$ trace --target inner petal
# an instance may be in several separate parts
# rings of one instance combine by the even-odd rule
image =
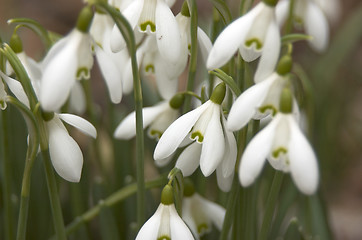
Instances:
[[[191,134],[190,138],[193,140],[197,140],[197,142],[202,143],[204,138],[205,133],[210,120],[213,112],[213,105],[215,104],[211,104],[200,117],[195,124],[191,132]]]
[[[141,32],[145,32],[152,33],[156,32],[156,28],[155,13],[157,0],[145,0],[144,3],[144,4],[139,21],[138,26],[139,24],[139,29]]]

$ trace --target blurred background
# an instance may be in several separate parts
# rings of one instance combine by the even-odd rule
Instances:
[[[362,239],[362,77],[362,2],[358,0],[341,0],[341,13],[339,19],[331,25],[330,46],[324,54],[316,54],[303,42],[295,43],[293,57],[303,68],[311,84],[311,90],[314,95],[312,113],[311,140],[319,158],[320,164],[321,180],[320,187],[326,206],[332,230],[336,239],[355,240]],[[47,29],[63,35],[67,33],[74,27],[78,13],[83,5],[82,1],[76,0],[0,0],[0,34],[3,40],[8,41],[12,32],[13,27],[6,24],[8,19],[21,17],[35,19]],[[41,60],[44,54],[44,48],[41,42],[35,34],[26,28],[19,31],[26,53],[37,60]],[[96,104],[104,107],[105,92],[103,83],[96,71],[93,75],[92,86]],[[198,4],[200,25],[208,32],[206,23],[212,15],[212,7],[210,2],[206,0],[199,0]],[[31,202],[29,217],[33,214],[44,214],[44,220],[50,206],[37,206],[37,203]],[[23,171],[21,163],[23,156],[14,156],[14,159],[21,159],[17,162],[19,169],[14,168],[14,174],[21,176]],[[14,202],[20,190],[21,177],[14,184]],[[45,189],[45,181],[42,186],[33,186],[32,195]],[[174,14],[178,13],[182,2],[177,2],[174,8]],[[24,129],[12,128],[13,133],[24,134]],[[125,111],[124,106],[127,102],[116,107],[120,112]],[[26,144],[24,135],[24,143],[12,143],[18,147]],[[228,1],[229,6],[237,5],[237,1]],[[42,231],[41,224],[37,230]],[[85,211],[80,206],[80,212]]]

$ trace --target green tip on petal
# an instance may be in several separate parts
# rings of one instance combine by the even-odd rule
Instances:
[[[193,195],[195,192],[194,184],[193,183],[189,178],[185,178],[184,181],[184,195],[185,197],[189,197]]]
[[[48,112],[42,111],[41,114],[43,119],[47,122],[53,119],[54,117],[54,112]]]
[[[181,14],[186,17],[190,17],[190,13],[187,1],[184,1],[181,9]]]
[[[79,31],[86,33],[88,32],[91,25],[92,20],[94,15],[92,8],[89,6],[85,6],[81,11],[78,17],[77,24],[76,26]]]
[[[291,90],[288,88],[284,88],[281,94],[280,103],[280,111],[283,113],[290,113],[292,112],[293,104],[293,96]]]
[[[292,68],[293,63],[292,58],[290,55],[284,55],[279,61],[277,66],[276,71],[279,75],[284,75],[289,74]]]
[[[278,1],[279,0],[263,0],[264,3],[269,6],[274,7],[277,5]]]
[[[175,95],[174,95],[170,101],[169,102],[170,106],[174,109],[178,109],[183,105],[185,97],[184,94],[179,93]]]
[[[21,53],[23,51],[23,47],[20,37],[14,32],[12,36],[11,37],[10,42],[9,44],[12,49],[15,53]]]
[[[165,205],[170,205],[174,203],[173,196],[173,189],[171,185],[166,185],[163,189],[161,195],[161,203]]]
[[[222,101],[223,102],[226,92],[226,87],[224,82],[218,84],[214,89],[210,98],[211,101],[217,104],[221,105]]]

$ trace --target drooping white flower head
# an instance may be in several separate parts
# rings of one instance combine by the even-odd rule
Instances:
[[[92,38],[88,32],[89,27],[93,14],[92,10],[86,7],[82,11],[78,21],[77,28],[73,29],[67,36],[55,43],[48,53],[43,61],[42,68],[43,73],[41,82],[40,101],[42,108],[47,111],[56,111],[65,103],[76,80],[84,78],[86,79],[90,77],[90,69],[93,64],[92,47]]]
[[[218,68],[226,64],[235,53],[239,49],[241,55],[244,60],[248,62],[252,61],[260,57],[260,58],[254,79],[257,83],[272,73],[276,65],[279,56],[280,48],[280,35],[275,16],[275,7],[262,1],[249,12],[233,22],[222,31],[216,40],[207,60],[207,69],[213,69]]]
[[[232,131],[236,131],[244,127],[252,118],[257,119],[261,119],[270,114],[275,115],[279,110],[279,101],[283,89],[289,81],[287,75],[290,71],[292,66],[292,61],[289,55],[282,57],[278,65],[277,70],[265,79],[249,88],[238,97],[233,104],[228,115],[227,128]],[[293,109],[297,115],[298,110],[297,106]]]
[[[81,176],[81,172],[83,164],[83,156],[81,151],[77,143],[69,134],[67,130],[61,121],[62,120],[75,127],[82,131],[84,133],[96,139],[97,134],[96,130],[93,125],[84,119],[78,116],[70,114],[55,114],[52,120],[46,122],[47,132],[48,130],[49,151],[50,157],[54,168],[59,175],[66,180],[72,182],[79,182]]]
[[[180,32],[175,17],[167,4],[164,0],[136,0],[131,3],[122,13],[129,22],[132,28],[138,32],[156,35],[158,49],[163,57],[169,61],[175,63],[178,59],[180,55]],[[126,45],[125,41],[118,28],[114,25],[111,38],[111,47],[114,52],[117,52],[123,49]]]
[[[142,227],[136,236],[136,240],[158,240],[162,239],[183,240],[194,240],[192,234],[189,229],[178,214],[173,203],[172,188],[171,186],[167,185],[162,192],[161,201],[159,206],[154,214]]]
[[[233,134],[224,127],[224,118],[221,105],[225,95],[225,84],[223,83],[216,87],[210,99],[199,107],[185,114],[172,123],[166,130],[160,139],[155,149],[154,158],[157,161],[161,161],[169,156],[179,147],[185,142],[185,138],[189,138],[193,141],[180,155],[176,163],[176,167],[180,169],[185,177],[192,174],[199,165],[203,174],[207,177],[211,174],[218,168],[217,174],[219,175],[221,181],[218,181],[220,188],[225,191],[230,190],[231,182],[233,176],[236,158],[236,143]]]
[[[219,205],[213,202],[208,200],[194,191],[193,186],[189,186],[184,180],[184,196],[182,204],[182,218],[186,223],[192,231],[194,236],[198,239],[207,233],[211,231],[213,224],[219,230],[223,229],[222,228],[226,210]]]
[[[143,127],[145,128],[149,127],[148,132],[149,137],[159,139],[170,124],[180,115],[179,110],[182,104],[184,99],[184,95],[178,94],[169,101],[165,100],[155,106],[143,108],[142,112],[143,118]],[[136,134],[136,129],[135,112],[132,112],[119,124],[114,133],[114,137],[118,139],[123,139],[127,140],[133,138]]]
[[[340,19],[342,11],[342,8],[340,0],[315,0],[316,3],[324,13],[328,19],[331,23],[335,23]]]
[[[312,40],[308,41],[310,45],[315,51],[322,52],[327,48],[329,40],[329,26],[326,18],[324,14],[317,4],[312,0],[296,0],[295,3],[294,13],[295,23],[304,27],[306,34],[312,36]],[[287,18],[289,13],[290,0],[281,0],[276,7],[276,11],[277,21],[279,25],[283,25]]]
[[[301,131],[296,120],[291,112],[292,108],[292,97],[290,92],[286,103],[281,103],[281,112],[277,113],[274,119],[251,140],[242,156],[239,169],[239,179],[242,185],[246,187],[252,184],[260,173],[266,158],[269,162],[276,170],[287,172],[291,172],[292,178],[295,183],[302,193],[311,195],[316,191],[318,184],[318,168],[316,156],[308,141]],[[283,94],[282,99],[286,95],[283,89]]]

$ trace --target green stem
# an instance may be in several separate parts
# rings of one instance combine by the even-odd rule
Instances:
[[[45,169],[47,184],[49,195],[52,212],[54,224],[56,235],[58,240],[66,240],[66,234],[65,230],[63,217],[62,213],[61,206],[58,194],[56,180],[52,166],[50,158],[48,149],[43,149],[42,152],[43,161]]]
[[[80,216],[79,216],[72,222],[66,227],[66,232],[68,235],[78,229],[81,225],[86,223],[90,221],[94,218],[99,214],[102,207],[111,207],[116,204],[124,200],[137,192],[138,188],[137,183],[133,183],[124,187],[103,200],[100,200],[98,204]],[[148,189],[161,187],[167,183],[167,179],[163,176],[159,178],[145,183],[145,188]]]
[[[191,41],[191,47],[190,52],[191,52],[189,64],[189,70],[188,74],[187,87],[186,91],[191,92],[193,91],[195,78],[196,74],[197,64],[197,29],[198,23],[197,8],[196,1],[194,0],[187,0],[187,1],[190,11],[191,25],[190,23]],[[191,96],[186,96],[185,98],[184,109],[184,113],[190,110],[191,106]]]
[[[239,193],[240,190],[238,178],[236,177],[233,182],[232,188],[229,194],[226,211],[223,224],[222,229],[220,236],[220,240],[227,240],[229,235],[230,227],[231,229],[233,219],[235,215],[235,211],[236,203]],[[233,227],[237,227],[239,226],[235,226]]]
[[[262,224],[259,237],[258,236],[258,240],[266,240],[269,232],[269,227],[270,227],[276,205],[277,199],[281,185],[284,174],[284,173],[280,171],[276,171],[273,180],[271,188],[268,195],[267,205],[266,208]]]
[[[1,111],[1,117],[2,139],[2,169],[3,173],[2,184],[3,191],[4,211],[4,217],[5,239],[14,239],[15,235],[14,236],[13,215],[13,210],[11,202],[11,181],[12,183],[10,172],[11,174],[11,167],[9,153],[9,135],[8,128],[9,130],[8,121],[8,111]]]

